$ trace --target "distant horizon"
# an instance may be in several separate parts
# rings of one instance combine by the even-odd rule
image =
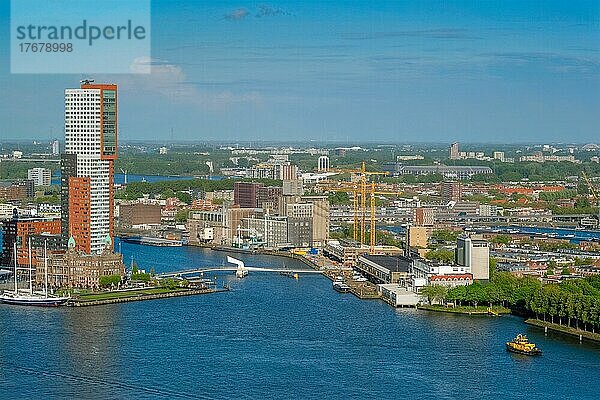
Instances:
[[[506,142],[502,143],[498,142],[466,141],[455,140],[449,141],[411,141],[397,142],[373,140],[353,141],[348,142],[332,140],[311,140],[263,139],[249,140],[189,139],[169,141],[158,139],[124,139],[120,138],[119,144],[153,144],[166,146],[183,144],[201,144],[208,143],[212,144],[231,145],[242,144],[246,145],[257,144],[295,145],[302,144],[304,148],[313,145],[339,145],[339,147],[349,146],[350,147],[363,145],[378,146],[428,145],[445,146],[450,146],[453,142],[458,142],[460,146],[469,146],[480,145],[491,146],[495,145],[500,146],[514,146],[569,145],[581,146],[588,145],[600,145],[600,138],[596,141],[567,142],[545,141],[522,141]],[[49,138],[33,137],[31,138],[0,138],[0,145],[18,143],[33,144],[34,141],[40,144],[49,143],[54,140],[64,143],[64,137],[55,137]]]

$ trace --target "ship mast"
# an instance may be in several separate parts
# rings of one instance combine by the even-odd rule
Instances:
[[[31,237],[29,237],[28,240],[28,248],[29,268],[29,288],[30,294],[33,294],[32,277],[32,260],[31,241]]]
[[[17,247],[16,240],[13,244],[14,272],[14,289],[16,295],[18,293],[17,274]]]
[[[45,277],[45,297],[48,297],[48,272],[47,253],[47,240],[45,240],[44,243],[44,257]]]

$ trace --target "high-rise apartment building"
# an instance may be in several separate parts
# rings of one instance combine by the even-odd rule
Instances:
[[[447,181],[441,183],[440,194],[443,200],[447,202],[452,201],[457,202],[462,199],[462,183],[455,181]]]
[[[35,168],[28,169],[28,180],[32,180],[35,186],[51,186],[51,170],[46,168],[41,168],[37,167]]]
[[[51,144],[52,150],[52,155],[59,155],[60,153],[60,146],[59,141],[55,139]]]
[[[425,226],[429,227],[434,225],[435,219],[434,212],[434,208],[415,207],[414,209],[413,222],[415,226]]]
[[[76,249],[88,254],[101,253],[112,240],[114,231],[114,161],[117,157],[117,84],[96,84],[83,80],[80,88],[65,90],[65,153],[61,159],[63,210],[63,215],[68,217],[63,225],[63,235],[75,238]]]
[[[453,160],[457,160],[461,158],[459,147],[459,143],[457,142],[453,142],[455,143],[452,143],[449,149],[449,159]]]

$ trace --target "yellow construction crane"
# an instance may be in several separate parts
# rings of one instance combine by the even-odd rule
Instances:
[[[401,195],[401,192],[389,191],[373,182],[368,183],[368,176],[375,175],[387,175],[387,172],[378,172],[366,171],[365,164],[363,161],[360,169],[353,170],[345,169],[331,169],[328,171],[343,172],[347,172],[358,176],[358,181],[349,182],[345,181],[334,181],[320,182],[319,187],[325,191],[330,191],[352,193],[353,199],[354,220],[353,231],[353,237],[355,241],[359,241],[359,232],[361,246],[366,242],[366,231],[367,197],[370,197],[370,253],[374,253],[375,239],[375,195]]]
[[[358,219],[360,214],[360,241],[362,246],[365,240],[366,222],[367,194],[368,177],[378,175],[387,175],[387,172],[367,171],[365,162],[363,161],[360,169],[341,169],[331,168],[326,171],[333,172],[348,173],[359,178],[357,186],[347,190],[336,190],[339,191],[353,192],[354,217],[355,215],[354,226],[354,230],[353,234],[354,240],[358,240]],[[358,203],[360,199],[360,213],[358,212],[359,208]],[[354,180],[351,176],[351,180],[354,181]]]
[[[374,254],[375,238],[375,195],[395,195],[397,196],[402,195],[402,192],[385,191],[381,190],[377,191],[375,183],[371,183],[370,198],[370,208],[371,208],[370,212],[371,216],[370,223],[370,254]]]
[[[583,172],[582,170],[582,175],[596,204],[598,208],[598,227],[600,227],[600,198],[597,193],[590,179],[584,170]]]

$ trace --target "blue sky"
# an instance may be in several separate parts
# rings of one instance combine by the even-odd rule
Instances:
[[[599,141],[600,111],[600,2],[506,1],[389,1],[213,2],[152,0],[152,75],[97,75],[92,78],[120,84],[120,134],[122,139],[168,139],[171,127],[177,140],[308,140],[405,142],[418,141],[508,142]],[[8,2],[1,2],[0,11],[0,139],[62,137],[64,87],[76,87],[82,75],[10,75]]]

